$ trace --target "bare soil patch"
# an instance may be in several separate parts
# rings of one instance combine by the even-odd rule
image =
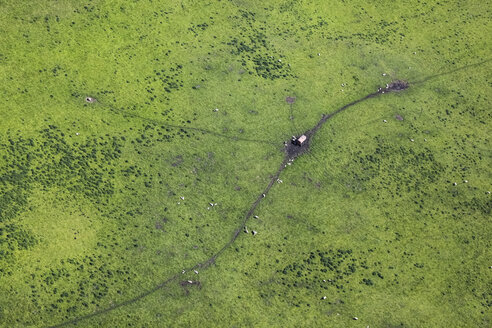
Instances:
[[[297,97],[293,97],[287,96],[289,97],[285,97],[287,98],[285,99],[288,104],[293,104],[295,102],[296,98]]]

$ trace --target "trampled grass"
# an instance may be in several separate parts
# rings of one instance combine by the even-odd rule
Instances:
[[[291,1],[40,1],[24,3],[2,0],[0,4],[0,327],[79,327],[249,326],[262,327],[490,327],[492,278],[490,245],[491,173],[490,128],[491,14],[489,1],[443,2]],[[258,196],[263,192],[285,157],[283,142],[312,128],[323,115],[376,91],[396,78],[410,82],[408,90],[379,95],[350,107],[328,120],[310,141],[310,149],[283,170],[278,180],[245,224],[249,233],[243,233],[207,267],[206,262],[231,240]],[[296,97],[291,105],[285,97]]]

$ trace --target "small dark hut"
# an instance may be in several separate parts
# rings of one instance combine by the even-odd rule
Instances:
[[[304,135],[299,136],[301,137],[296,138],[293,142],[294,144],[298,146],[302,146],[307,139],[308,138]]]

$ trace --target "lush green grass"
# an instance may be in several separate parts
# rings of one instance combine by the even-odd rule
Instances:
[[[189,273],[140,300],[80,321],[79,327],[248,326],[489,327],[492,283],[490,211],[491,207],[490,82],[491,13],[489,1],[441,2],[289,1],[38,1],[24,2],[0,1],[0,327],[43,327],[58,324],[118,305],[150,290],[183,269],[205,261],[227,243],[284,158],[282,142],[313,127],[321,116],[370,93],[396,78],[409,80],[411,87],[404,92],[381,95],[356,105],[330,119],[313,138],[310,150],[282,172],[283,183],[275,184],[246,225],[258,235],[243,234],[209,268]],[[180,281],[200,281],[200,286],[181,287]],[[297,97],[293,105],[286,104],[286,96]],[[91,105],[84,100],[88,96],[98,99]]]

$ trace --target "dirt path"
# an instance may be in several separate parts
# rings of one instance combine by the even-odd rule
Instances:
[[[224,134],[214,131],[202,128],[183,126],[166,123],[161,121],[149,118],[144,117],[134,113],[124,113],[123,117],[137,118],[141,120],[159,125],[167,128],[200,132],[204,134],[209,134],[214,136],[223,138],[228,139],[234,141],[241,141],[259,143],[268,144],[277,146],[278,144],[270,141],[258,139],[252,139],[244,138],[237,136],[232,136]]]
[[[307,140],[302,146],[297,146],[289,142],[285,150],[285,157],[278,169],[265,188],[252,204],[239,226],[234,232],[230,240],[220,249],[216,253],[206,260],[197,264],[192,267],[184,269],[186,272],[199,269],[203,270],[213,264],[219,256],[233,244],[244,229],[248,220],[250,219],[262,199],[266,197],[284,169],[286,168],[288,163],[305,152],[309,149],[310,139],[323,125],[328,120],[337,114],[351,107],[368,99],[390,92],[400,91],[409,87],[408,83],[401,81],[394,81],[385,88],[379,88],[377,92],[369,94],[361,98],[343,106],[328,114],[324,114],[315,126],[306,132]],[[107,313],[118,308],[135,303],[140,300],[173,282],[177,281],[182,275],[181,271],[170,277],[153,288],[133,298],[114,305],[105,309],[58,324],[50,327],[54,328],[66,326]],[[200,131],[205,131],[202,129],[194,129]],[[167,126],[173,127],[171,124]]]

